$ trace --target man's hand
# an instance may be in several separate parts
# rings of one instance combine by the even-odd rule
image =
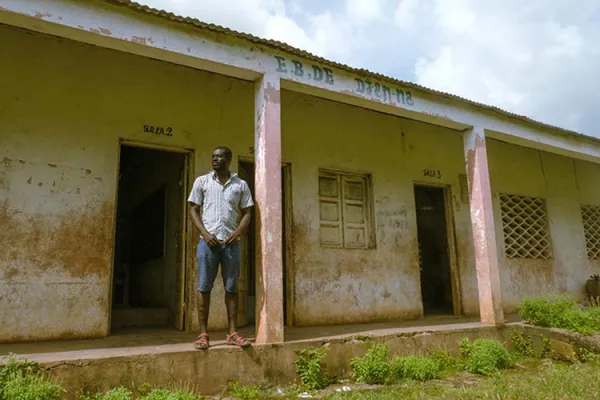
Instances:
[[[236,229],[226,240],[224,244],[229,245],[233,243],[238,240],[241,235]]]
[[[220,243],[216,238],[215,236],[210,233],[204,236],[204,240],[205,240],[209,247],[213,248],[219,246],[220,244]]]

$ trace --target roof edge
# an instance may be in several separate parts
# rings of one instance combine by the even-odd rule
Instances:
[[[260,45],[306,58],[354,74],[365,75],[392,83],[402,85],[427,95],[441,97],[447,100],[455,101],[485,112],[489,112],[541,128],[600,143],[600,138],[539,121],[529,117],[507,111],[498,107],[478,102],[453,94],[436,90],[411,82],[405,81],[361,68],[357,68],[321,57],[279,41],[270,39],[264,39],[251,34],[241,32],[215,24],[204,22],[196,18],[180,16],[168,11],[157,9],[129,0],[101,0],[107,3],[125,7],[144,14],[166,19],[172,22],[187,24],[197,28],[224,35],[246,40],[253,44]]]

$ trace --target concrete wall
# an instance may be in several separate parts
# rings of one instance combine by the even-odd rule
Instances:
[[[0,87],[0,210],[2,252],[0,256],[0,341],[100,336],[107,335],[119,138],[194,150],[195,176],[210,169],[210,154],[215,145],[228,144],[237,156],[247,156],[254,141],[254,87],[251,83],[41,35],[0,27],[0,43],[7,61],[0,66],[3,75],[12,77]],[[417,182],[450,186],[456,241],[461,303],[464,314],[478,313],[477,284],[473,259],[469,208],[462,195],[460,175],[466,173],[461,133],[284,90],[282,98],[283,160],[292,164],[294,321],[300,325],[343,323],[415,318],[422,315],[413,184]],[[595,183],[599,166],[491,141],[489,147],[493,192],[547,196],[554,244],[564,240],[569,246],[554,247],[554,262],[502,261],[502,282],[506,309],[512,311],[522,296],[554,290],[579,290],[580,281],[598,266],[585,260],[585,244],[579,216],[579,202],[600,204],[600,190]],[[318,168],[373,174],[375,247],[367,250],[321,249],[319,239]],[[221,328],[226,325],[221,283],[218,279],[211,308],[211,328]],[[173,129],[173,136],[158,136],[143,131],[144,124]],[[495,196],[498,237],[502,238],[498,200]],[[191,274],[187,289],[195,290],[196,273]],[[425,176],[424,169],[439,171],[440,177]],[[198,326],[194,309],[192,329]],[[65,314],[71,322],[63,324]]]
[[[196,175],[210,169],[210,154],[213,147],[223,143],[228,143],[236,154],[247,153],[253,141],[253,84],[125,54],[0,26],[0,46],[3,50],[2,76],[11,78],[3,80],[0,89],[0,169],[0,242],[4,248],[0,255],[0,341],[58,338],[97,337],[107,334],[112,253],[119,142],[120,138],[195,150],[194,155]],[[226,324],[222,301],[214,301],[211,323],[216,326]],[[173,128],[173,137],[159,136],[143,132],[144,124]],[[218,282],[215,295],[222,299],[222,285]]]
[[[195,390],[207,396],[221,394],[231,382],[239,382],[245,385],[254,385],[258,383],[287,386],[297,381],[298,377],[293,364],[297,358],[296,351],[323,348],[327,350],[323,365],[329,374],[338,379],[351,378],[352,374],[350,363],[353,358],[362,357],[372,345],[385,343],[389,348],[390,356],[402,356],[422,354],[429,350],[442,349],[455,355],[459,355],[459,343],[464,337],[473,340],[483,338],[509,342],[510,327],[482,327],[477,324],[459,324],[413,329],[386,329],[355,335],[336,336],[290,342],[273,345],[256,345],[247,351],[229,346],[217,346],[202,352],[193,350],[190,345],[167,345],[140,349],[132,348],[98,349],[60,353],[19,355],[38,363],[66,389],[65,399],[78,400],[81,391],[90,393],[103,392],[115,387],[126,387],[136,391],[145,384],[151,382],[154,387],[174,387]]]
[[[119,138],[195,150],[195,175],[208,171],[211,148],[225,142],[237,155],[248,155],[253,142],[253,84],[80,44],[3,27],[0,31],[0,40],[8,55],[2,73],[15,77],[2,89],[2,151],[1,187],[6,199],[2,204],[2,216],[11,228],[2,232],[3,243],[7,243],[0,274],[2,322],[0,340],[67,337],[98,337],[107,333]],[[471,259],[468,206],[460,201],[459,174],[464,173],[461,135],[452,131],[285,91],[283,95],[283,159],[292,163],[293,185],[295,319],[297,324],[319,324],[414,318],[421,314],[413,187],[414,181],[451,185],[452,189],[464,311],[477,313],[476,286]],[[317,183],[319,167],[373,174],[376,236],[375,250],[342,250],[320,249],[319,239]],[[221,284],[218,280],[211,311],[211,327],[220,328],[226,324]],[[173,128],[173,137],[151,135],[143,131],[144,124]],[[441,179],[425,177],[423,168],[441,170]],[[67,327],[58,321],[67,313],[73,322]],[[195,273],[189,281],[188,289],[195,289]],[[198,326],[194,310],[193,327]]]
[[[300,325],[362,322],[380,320],[415,318],[422,314],[413,182],[451,185],[462,292],[462,304],[467,314],[478,313],[477,286],[473,262],[469,207],[461,201],[459,175],[465,172],[462,136],[457,132],[286,91],[282,94],[283,159],[292,163],[295,309],[294,320]],[[376,248],[363,250],[321,248],[319,240],[318,168],[372,174],[375,221]],[[424,176],[424,169],[440,170],[441,179]]]
[[[600,190],[597,183],[600,176],[600,165],[593,164],[506,143],[490,140],[488,147],[491,181],[494,203],[494,210],[499,253],[503,300],[505,311],[514,312],[522,298],[528,296],[535,296],[567,291],[582,297],[585,281],[589,275],[598,271],[599,262],[587,260],[585,239],[581,216],[581,204],[600,205]],[[534,259],[510,259],[505,256],[504,245],[504,237],[499,197],[500,193],[540,197],[546,199],[550,232],[554,257],[548,260]]]

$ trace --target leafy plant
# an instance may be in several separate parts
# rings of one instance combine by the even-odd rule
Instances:
[[[368,350],[364,356],[360,358],[355,358],[351,361],[351,365],[356,381],[371,384],[380,384],[385,382],[388,378],[391,368],[391,367],[388,361],[388,346],[384,344],[376,344]]]
[[[17,360],[14,354],[10,354],[8,358],[8,362],[0,371],[0,382],[15,378],[24,374],[35,374],[40,372],[38,365],[34,362],[25,359]]]
[[[580,362],[584,363],[588,363],[596,365],[600,364],[600,354],[599,354],[594,351],[584,347],[580,348],[579,347],[577,359]]]
[[[406,378],[415,380],[424,381],[437,378],[440,374],[441,370],[440,365],[436,360],[429,357],[417,356],[407,356],[405,357],[394,357],[390,363],[391,378],[396,380]]]
[[[542,344],[542,348],[541,357],[544,358],[548,358],[552,356],[552,350],[550,346],[550,342],[549,338],[543,335],[541,335]]]
[[[8,363],[0,369],[0,400],[51,400],[60,399],[64,389],[58,384],[48,379],[42,372],[37,364],[25,359],[17,360],[15,356],[11,354],[8,359]]]
[[[326,348],[316,348],[318,349],[298,350],[295,352],[298,357],[294,362],[294,366],[296,371],[299,376],[303,386],[310,390],[315,390],[322,389],[328,386],[330,379],[323,367],[323,361],[327,352]]]
[[[515,330],[511,335],[511,339],[515,347],[517,352],[523,356],[531,358],[535,356],[535,351],[534,351],[532,342],[523,332],[519,330]]]
[[[433,360],[438,364],[440,372],[446,372],[444,373],[452,372],[456,372],[463,369],[460,360],[454,357],[446,351],[439,349],[434,349],[429,352],[428,357]]]
[[[0,399],[5,400],[59,400],[64,390],[61,386],[49,380],[38,374],[24,374],[21,370],[1,383],[0,390]]]
[[[589,334],[600,330],[600,308],[575,309],[575,301],[564,295],[540,298],[529,298],[522,301],[518,311],[523,320],[531,324],[546,327],[553,327],[565,329],[584,334]]]
[[[103,394],[87,395],[81,397],[82,400],[132,400],[133,396],[132,392],[128,389],[121,387],[117,388],[114,388],[110,390]]]
[[[472,342],[467,337],[460,342],[461,353],[465,361],[465,367],[467,371],[485,375],[491,375],[500,370],[509,367],[512,363],[512,358],[510,354],[500,342],[490,339],[478,339]]]

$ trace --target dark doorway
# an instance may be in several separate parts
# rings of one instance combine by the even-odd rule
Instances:
[[[425,314],[450,314],[454,313],[452,287],[452,280],[450,264],[444,188],[416,185],[415,192],[418,237],[422,300]]]
[[[182,235],[184,221],[184,195],[186,175],[186,154],[131,146],[122,145],[120,157],[112,300],[111,329],[135,327],[174,327],[183,330],[183,283],[184,277]]]
[[[240,293],[238,319],[238,324],[243,325],[254,324],[256,320],[255,312],[256,300],[256,268],[255,259],[256,237],[255,212],[248,230],[241,242],[242,261],[241,264],[239,292]],[[289,256],[287,242],[287,230],[289,214],[287,187],[289,176],[289,166],[282,166],[281,178],[282,180],[282,204],[283,208],[282,229],[283,236],[282,238],[283,278],[284,320],[288,325],[288,284],[287,257]],[[248,183],[254,200],[255,198],[255,166],[254,162],[248,161],[239,161],[239,176]]]

